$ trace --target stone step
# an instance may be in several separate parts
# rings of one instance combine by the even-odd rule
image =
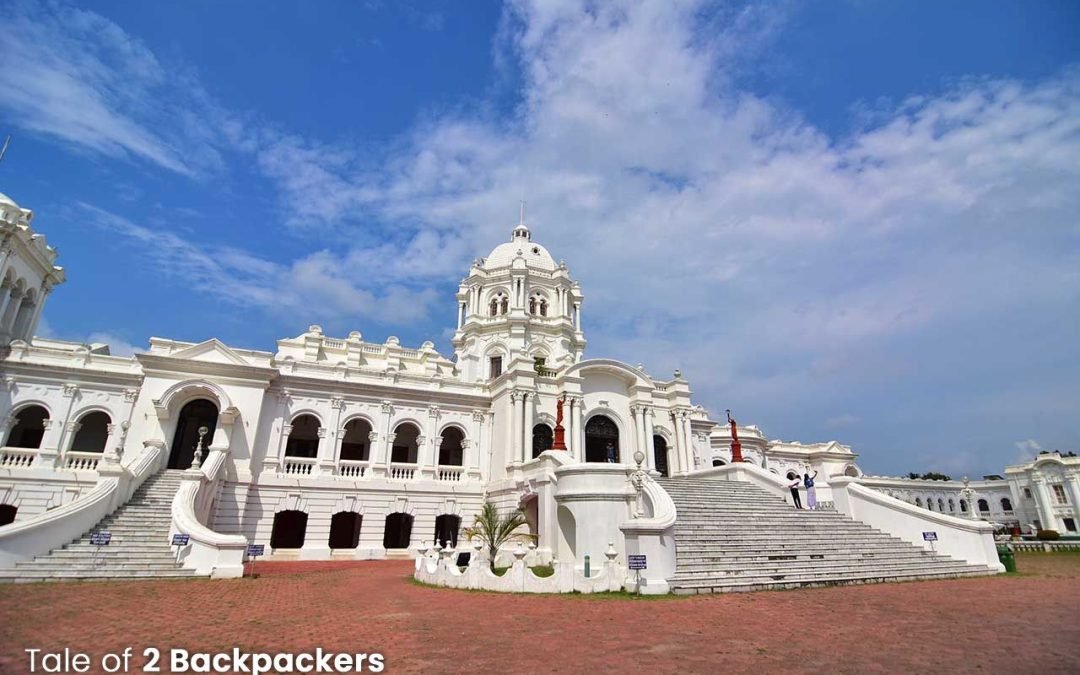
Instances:
[[[171,571],[157,570],[150,572],[140,572],[132,570],[108,570],[67,573],[61,572],[44,574],[31,572],[12,574],[10,570],[0,570],[0,582],[13,583],[62,582],[93,581],[116,581],[151,580],[173,578],[190,578],[197,577],[193,570],[180,569]]]
[[[767,590],[780,590],[874,583],[959,578],[963,577],[984,576],[993,573],[985,569],[974,568],[966,570],[949,572],[901,572],[884,575],[878,574],[865,574],[835,575],[828,579],[814,578],[792,577],[781,580],[744,580],[737,582],[718,580],[703,580],[687,583],[676,581],[672,583],[672,592],[676,594],[687,594],[741,592]]]
[[[766,561],[786,559],[814,559],[818,560],[841,559],[862,559],[875,558],[879,559],[912,558],[922,559],[931,553],[908,548],[861,547],[854,550],[837,548],[809,550],[787,549],[757,549],[688,551],[684,549],[678,550],[676,558],[678,562],[721,561],[752,561],[757,560]]]
[[[792,574],[806,575],[872,571],[886,572],[900,569],[907,570],[950,570],[956,567],[967,567],[963,562],[932,560],[883,561],[879,560],[849,561],[791,561],[785,564],[765,563],[754,565],[694,565],[680,566],[676,575],[678,579],[705,577],[730,577],[787,575]]]

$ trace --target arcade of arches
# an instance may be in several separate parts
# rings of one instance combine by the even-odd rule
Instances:
[[[80,420],[70,449],[76,452],[99,453],[104,452],[108,435],[108,427],[111,423],[110,417],[104,412],[96,411],[84,415]]]
[[[320,422],[314,415],[304,414],[295,418],[291,424],[291,429],[286,443],[285,456],[289,457],[316,458],[318,453]]]
[[[37,405],[30,405],[17,412],[15,416],[15,422],[5,443],[7,447],[12,447],[36,449],[40,447],[45,431],[45,423],[49,418],[49,413],[44,407]]]
[[[298,510],[284,510],[275,514],[269,545],[274,549],[295,549],[303,547],[306,540],[308,521],[308,514]],[[363,518],[360,513],[342,511],[332,515],[328,539],[329,548],[333,550],[353,549],[358,548]],[[383,539],[383,546],[387,549],[405,549],[410,547],[414,517],[408,513],[390,513],[385,519]],[[433,538],[439,545],[456,547],[462,525],[462,517],[452,514],[442,514],[436,517]],[[10,518],[14,518],[15,506],[1,505],[0,510],[0,522],[5,517],[7,508],[11,511]]]
[[[391,456],[391,462],[415,464],[418,460],[418,439],[420,435],[420,431],[416,425],[406,422],[397,426],[394,432],[394,443]]]
[[[346,423],[340,450],[340,456],[341,460],[364,461],[369,459],[370,450],[369,446],[372,427],[366,419],[356,418]]]
[[[187,403],[182,407],[178,416],[169,458],[168,469],[186,469],[191,466],[199,440],[199,427],[207,427],[207,432],[204,438],[204,446],[208,446],[213,438],[218,416],[218,407],[212,402],[206,399],[196,399]]]
[[[463,448],[464,434],[461,429],[454,427],[448,427],[442,433],[439,449],[438,462],[439,466],[463,466]]]

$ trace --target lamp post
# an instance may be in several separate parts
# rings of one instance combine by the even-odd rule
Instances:
[[[645,482],[647,478],[647,473],[642,468],[642,464],[646,458],[644,453],[639,449],[634,452],[633,458],[637,466],[636,470],[631,475],[630,480],[636,492],[634,515],[635,519],[644,516],[643,503],[643,490]]]
[[[192,468],[200,468],[203,456],[203,444],[205,435],[209,432],[208,426],[201,426],[198,430],[199,439],[192,463]]]

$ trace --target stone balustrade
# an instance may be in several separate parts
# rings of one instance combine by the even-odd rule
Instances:
[[[32,448],[2,447],[0,450],[0,468],[5,469],[27,469],[32,466],[38,454],[38,450]]]
[[[461,482],[464,474],[464,468],[460,466],[438,466],[436,473],[436,480],[443,482]]]
[[[337,475],[348,478],[363,478],[368,472],[368,462],[355,460],[339,460],[337,467]]]
[[[66,455],[64,465],[66,470],[79,471],[95,471],[102,457],[102,453],[93,453],[69,451]]]
[[[282,473],[286,475],[312,475],[317,460],[315,458],[297,457],[287,457],[283,460]]]
[[[417,474],[418,468],[417,464],[391,463],[388,476],[392,479],[403,480],[411,480],[415,478]]]

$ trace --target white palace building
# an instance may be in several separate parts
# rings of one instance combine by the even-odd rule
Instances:
[[[414,557],[419,574],[448,585],[485,586],[478,576],[438,577],[459,567],[439,560],[470,545],[457,539],[487,499],[504,510],[520,506],[526,513],[532,544],[499,554],[517,566],[554,564],[560,590],[585,589],[598,577],[610,588],[633,586],[648,592],[693,592],[998,572],[992,523],[1075,532],[1080,516],[1080,459],[1055,453],[970,483],[867,477],[850,448],[837,443],[803,444],[768,439],[756,426],[736,427],[744,461],[733,464],[731,428],[694,403],[689,384],[678,371],[665,381],[617,360],[585,357],[582,289],[522,223],[485,258],[475,261],[458,288],[453,359],[438,353],[432,342],[406,348],[395,338],[370,343],[358,332],[334,339],[315,326],[267,351],[233,347],[212,338],[196,343],[151,337],[148,351],[128,357],[110,355],[109,347],[33,337],[49,293],[66,279],[55,251],[32,226],[33,213],[0,194],[0,578],[26,580],[241,575],[248,545],[264,544],[269,558],[310,560]],[[818,511],[791,509],[788,483],[806,471],[817,472]],[[629,574],[627,555],[648,557],[646,572]],[[553,448],[559,421],[566,449]],[[926,531],[936,531],[937,544],[922,541]]]

